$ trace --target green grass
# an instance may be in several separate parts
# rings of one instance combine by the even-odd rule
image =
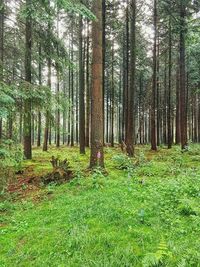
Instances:
[[[200,267],[200,146],[192,146],[190,152],[182,154],[177,146],[170,151],[163,149],[156,153],[149,152],[149,147],[137,147],[137,156],[133,163],[130,161],[126,170],[120,169],[120,162],[124,162],[124,158],[117,149],[107,149],[105,154],[108,176],[104,177],[100,171],[90,175],[84,170],[88,167],[89,151],[86,156],[80,156],[77,148],[63,148],[59,150],[52,148],[50,152],[42,154],[40,150],[34,150],[34,161],[24,162],[24,167],[31,166],[36,174],[48,172],[51,168],[49,161],[52,155],[68,158],[72,167],[76,172],[77,178],[67,184],[59,186],[52,185],[38,192],[41,201],[35,201],[30,198],[15,202],[4,201],[0,206],[1,213],[0,222],[0,266],[26,266],[44,267],[48,266],[63,267],[110,267],[170,266]]]

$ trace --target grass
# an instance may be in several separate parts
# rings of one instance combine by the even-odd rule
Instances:
[[[132,163],[116,149],[106,149],[106,167],[109,175],[105,177],[99,169],[93,174],[88,174],[84,171],[88,167],[89,150],[85,156],[80,156],[77,148],[62,148],[57,151],[54,147],[47,153],[43,153],[39,150],[34,150],[34,160],[25,162],[24,167],[31,167],[36,174],[48,172],[51,168],[49,161],[52,155],[58,155],[62,158],[68,158],[73,168],[76,172],[76,178],[69,183],[59,186],[51,185],[37,193],[40,197],[40,201],[35,201],[32,197],[19,201],[4,201],[0,206],[0,266],[5,267],[13,266],[56,267],[95,267],[164,266],[175,266],[196,267],[200,266],[200,161],[200,146],[193,145],[188,153],[181,153],[176,146],[172,150],[162,149],[156,153],[150,152],[148,147],[138,147],[136,151],[137,155]]]

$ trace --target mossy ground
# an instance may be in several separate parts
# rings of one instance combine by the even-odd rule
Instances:
[[[34,150],[34,159],[23,163],[26,168],[31,166],[33,172],[37,175],[45,174],[51,170],[51,165],[49,161],[52,155],[68,159],[75,172],[76,178],[69,183],[59,186],[51,185],[36,192],[39,202],[31,195],[27,198],[16,201],[7,200],[1,203],[0,224],[0,266],[8,267],[12,266],[57,267],[92,267],[167,266],[171,267],[175,266],[196,267],[200,266],[200,146],[194,144],[188,153],[181,153],[179,147],[175,147],[170,151],[164,148],[155,153],[149,151],[149,147],[136,147],[136,157],[133,162],[129,162],[126,169],[119,168],[124,159],[119,149],[107,148],[105,152],[107,176],[102,175],[100,169],[91,175],[87,170],[89,159],[89,149],[84,156],[79,155],[78,148],[51,148],[50,152],[44,153],[37,149]]]

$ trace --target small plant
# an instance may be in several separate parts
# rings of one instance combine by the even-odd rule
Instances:
[[[154,253],[149,253],[144,257],[143,262],[143,267],[155,267],[162,266],[167,258],[170,257],[171,257],[171,253],[168,249],[168,247],[165,241],[163,239],[159,244],[156,252]]]
[[[125,170],[127,173],[128,178],[131,178],[132,177],[135,170],[135,167],[133,162],[132,159],[125,155],[121,154],[119,155],[117,155],[112,158],[112,159],[114,162],[117,169],[121,170]]]
[[[182,199],[180,202],[180,206],[179,204],[178,209],[180,213],[180,214],[184,216],[197,215],[197,213],[194,207],[193,206],[191,201],[187,199]]]
[[[136,157],[137,160],[136,163],[137,166],[141,166],[147,163],[147,159],[143,151],[140,151],[138,155]]]
[[[105,171],[100,167],[98,167],[93,170],[91,178],[92,178],[92,187],[96,189],[100,189],[104,187],[105,181]]]

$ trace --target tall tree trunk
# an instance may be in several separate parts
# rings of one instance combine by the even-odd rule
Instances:
[[[75,104],[76,110],[75,115],[76,113],[75,119],[76,117],[75,122],[75,137],[76,143],[78,146],[79,140],[79,122],[80,124],[79,119],[79,86],[78,77],[79,75],[77,71],[75,74],[76,77],[75,80],[76,95],[75,98]]]
[[[79,23],[79,136],[80,150],[80,154],[85,154],[85,95],[84,76],[84,70],[83,51],[83,35],[82,37],[83,25],[82,17],[80,14]]]
[[[47,151],[48,149],[49,132],[50,128],[50,112],[48,108],[47,108],[45,117],[45,121],[44,138],[43,147],[43,151]],[[49,56],[48,61],[48,86],[51,90],[51,59]]]
[[[157,38],[157,0],[154,0],[154,40],[153,59],[153,76],[152,91],[152,95],[151,114],[151,149],[155,151],[157,150],[156,139],[156,104],[157,78]]]
[[[113,42],[112,49],[112,59],[111,66],[112,64],[111,71],[111,113],[110,111],[111,119],[110,131],[111,135],[111,146],[114,147],[114,106],[115,102],[114,97],[115,99],[114,90],[115,90],[114,85],[114,44]]]
[[[66,144],[67,138],[66,140],[67,127],[67,123],[66,125],[67,119],[67,114],[66,103],[65,104],[63,110],[63,132],[62,139],[63,145]],[[66,100],[66,88],[64,83],[63,88],[63,96],[65,100],[65,102],[68,102]]]
[[[168,131],[168,149],[171,149],[172,145],[172,123],[171,112],[172,114],[171,105],[171,91],[172,67],[172,44],[171,27],[171,17],[170,15],[169,22],[169,54],[168,71],[169,71],[168,74],[168,113],[167,117]]]
[[[42,47],[41,42],[40,40],[39,47],[39,62],[38,69],[39,83],[40,87],[42,84],[42,65],[41,61],[42,51]],[[38,114],[38,126],[37,131],[38,129],[37,134],[37,147],[40,147],[41,145],[41,119],[42,119],[41,116],[41,112],[39,109]]]
[[[75,69],[71,68],[71,145],[73,148],[74,144],[74,125],[75,117],[74,110],[75,112],[74,107],[74,70]],[[73,46],[74,38],[74,30],[73,23],[74,25],[74,20],[73,18],[72,24],[72,28],[71,39],[72,37],[71,44],[71,60],[73,63],[74,59],[74,44]]]
[[[26,16],[25,37],[25,42],[26,40],[25,47],[25,79],[27,83],[31,84],[31,64],[32,58],[31,60],[32,46],[32,21],[30,12],[26,13],[29,14]],[[32,157],[31,133],[31,100],[28,98],[24,100],[24,126],[23,124],[24,130],[24,155],[26,159],[31,159]],[[26,0],[26,5],[27,11],[29,11],[30,7],[32,3],[32,0]],[[28,84],[26,89],[28,95],[28,90],[30,90]]]
[[[177,62],[176,79],[176,144],[180,144],[180,138],[181,140],[180,135],[180,69],[179,56]]]
[[[127,143],[128,125],[128,94],[130,89],[129,86],[129,37],[130,39],[129,34],[129,0],[126,0],[127,5],[126,10],[126,29],[125,27],[126,34],[125,59],[125,68],[124,66],[125,71],[124,76],[125,74],[124,89],[124,110],[125,128],[125,143]]]
[[[51,140],[50,127],[51,129],[50,120],[50,111],[49,107],[47,107],[45,117],[45,123],[44,136],[43,147],[43,151],[47,151],[48,149],[48,142],[50,138]],[[48,44],[48,55],[47,59],[48,77],[47,84],[50,90],[51,90],[51,67],[52,63],[51,58],[51,48],[50,37],[51,27],[51,23],[49,20],[48,25]],[[48,0],[48,4],[50,7],[50,0]]]
[[[185,15],[186,17],[186,7],[184,2],[180,0],[180,120],[181,140],[181,146],[182,150],[186,149],[188,144],[187,143],[187,116],[186,97],[186,73],[185,54],[185,42],[186,20]]]
[[[57,97],[57,101],[58,107],[56,117],[56,147],[60,147],[60,106],[59,108],[60,102],[60,76],[59,69],[59,65],[57,62],[56,67],[57,84],[57,91],[56,93]],[[57,10],[57,37],[59,40],[59,13]],[[57,55],[59,58],[59,53],[58,48],[57,46]]]
[[[68,80],[69,84],[68,82],[69,87],[68,92],[69,105],[68,112],[68,141],[67,139],[68,146],[70,145],[71,135],[71,116],[72,112],[71,111],[72,109],[71,104],[72,106],[71,99],[71,68],[69,65],[69,82]]]
[[[96,21],[93,21],[92,28],[92,38],[93,42],[92,57],[92,81],[91,100],[92,98],[91,105],[91,146],[90,167],[92,168],[98,166],[104,167],[104,163],[103,140],[103,123],[104,125],[103,116],[103,87],[102,82],[103,84],[102,73],[103,56],[102,49],[102,0],[93,2],[93,11],[96,17]]]
[[[166,146],[167,142],[167,52],[165,52],[164,67],[164,90],[163,107],[163,142]]]
[[[103,55],[102,72],[102,77],[103,83],[102,81],[103,91],[103,107],[102,105],[103,111],[103,117],[105,122],[105,104],[104,105],[105,99],[105,67],[106,59],[105,61],[106,53],[106,0],[102,0],[102,27],[103,25],[102,32],[102,51]],[[103,145],[105,142],[105,123],[103,125]]]
[[[0,82],[4,81],[3,80],[3,62],[4,60],[3,61],[4,56],[3,58],[4,48],[4,0],[0,0]],[[2,124],[3,122],[1,117],[0,120],[0,141],[1,143],[2,135]]]
[[[89,73],[90,69],[89,65],[90,61],[89,51],[90,47],[90,43],[89,28],[89,21],[87,21],[87,37],[86,44],[87,42],[86,55],[86,91],[87,89],[86,94],[86,132],[85,143],[86,147],[89,147],[90,131],[90,78],[89,80],[90,75]]]
[[[135,86],[135,79],[136,59],[136,0],[131,0],[131,19],[130,40],[130,67],[131,65],[130,73],[131,71],[130,80],[130,85],[128,91],[128,109],[127,107],[128,115],[128,119],[127,132],[126,137],[127,135],[126,143],[127,149],[127,153],[130,157],[134,156],[134,140],[135,136],[134,131],[134,125],[135,127],[134,118],[134,106]]]
[[[56,71],[57,73],[57,99],[58,107],[56,117],[56,147],[60,147],[60,110],[59,106],[60,102],[60,76],[58,66]]]
[[[159,30],[158,32],[157,41],[158,39],[157,48],[157,97],[156,95],[157,101],[157,144],[159,147],[160,143],[160,131],[161,121],[161,117],[160,100],[160,80],[159,76],[160,68],[160,45]]]

